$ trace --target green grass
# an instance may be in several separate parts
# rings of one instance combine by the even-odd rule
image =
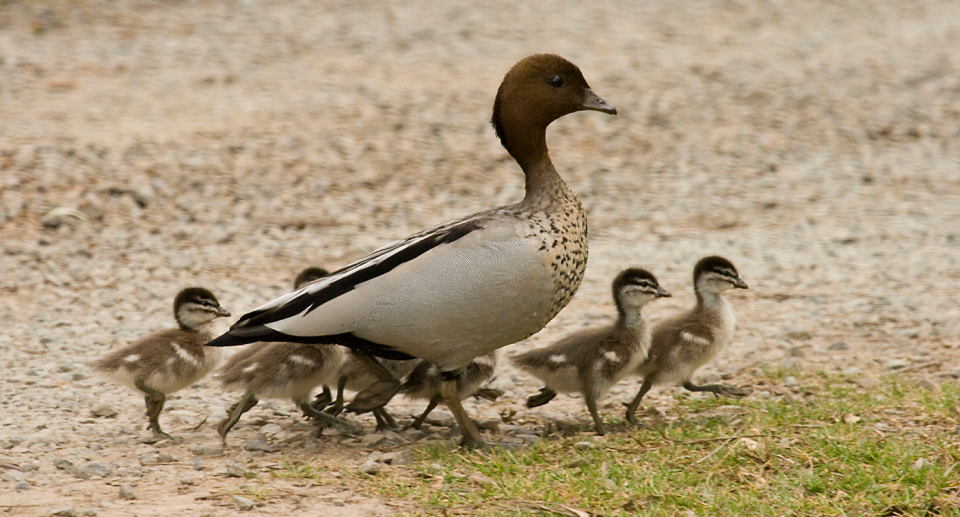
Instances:
[[[670,411],[681,417],[668,424],[644,416],[654,429],[628,431],[621,426],[613,435],[596,440],[590,433],[570,437],[552,436],[520,450],[462,451],[448,444],[418,448],[418,461],[410,469],[390,469],[376,478],[365,478],[358,485],[372,495],[418,501],[423,508],[414,514],[445,515],[501,515],[578,514],[573,509],[607,516],[643,514],[664,515],[727,515],[750,516],[818,515],[959,515],[960,437],[956,434],[960,397],[957,384],[947,383],[937,391],[903,386],[891,378],[869,391],[859,390],[838,376],[806,379],[812,387],[783,398],[739,400],[679,397]],[[310,477],[310,466],[300,465],[286,470],[285,475]],[[778,375],[769,374],[766,384],[777,384]],[[592,447],[575,446],[586,440]]]

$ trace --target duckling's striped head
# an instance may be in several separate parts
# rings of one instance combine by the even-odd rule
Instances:
[[[700,291],[706,290],[717,293],[733,288],[747,289],[748,285],[741,279],[735,266],[728,260],[719,256],[708,256],[699,260],[694,269],[693,278],[696,289]]]
[[[299,289],[308,284],[314,281],[329,275],[329,272],[323,268],[317,267],[311,267],[303,270],[296,278],[294,284],[294,289]]]
[[[202,287],[188,287],[179,292],[174,301],[174,311],[175,317],[180,327],[185,330],[195,330],[200,327],[219,317],[229,317],[231,313],[220,305],[213,293]]]
[[[657,298],[673,296],[660,286],[655,276],[647,270],[639,268],[629,268],[619,273],[614,280],[612,287],[614,299],[620,312],[628,308],[636,309]]]

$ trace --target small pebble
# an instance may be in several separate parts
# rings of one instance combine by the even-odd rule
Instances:
[[[63,509],[56,510],[50,513],[51,516],[60,517],[77,517],[77,512],[73,507],[61,508]]]
[[[358,467],[358,472],[364,474],[373,476],[380,474],[381,470],[381,465],[375,461],[368,460]]]
[[[223,454],[224,450],[222,446],[206,445],[191,445],[188,449],[191,453],[197,456],[214,456]]]
[[[18,481],[15,486],[15,490],[20,491],[26,490],[30,488],[30,486],[29,482],[25,481]]]
[[[59,470],[64,470],[68,468],[73,466],[72,462],[66,459],[62,458],[54,458],[53,463],[54,467]]]
[[[273,452],[277,450],[275,447],[269,444],[264,440],[260,438],[250,438],[252,439],[245,440],[242,445],[243,449],[250,452],[262,451],[263,452]]]
[[[192,465],[192,469],[198,471],[202,470],[203,468],[201,459],[198,457],[199,458],[195,458]]]
[[[335,499],[331,501],[332,504],[337,507],[342,507],[346,504],[345,503],[342,499]]]
[[[247,470],[234,461],[228,459],[225,463],[226,472],[228,477],[247,477]]]
[[[921,388],[927,390],[933,390],[937,387],[935,383],[929,379],[923,379],[918,380],[917,386]]]
[[[109,476],[113,470],[108,465],[102,462],[96,461],[86,463],[77,469],[76,473],[76,477],[86,480],[103,478]]]
[[[101,403],[94,406],[91,410],[92,415],[99,418],[111,418],[116,416],[118,412],[114,407],[109,404],[105,403]]]
[[[21,469],[25,472],[31,472],[39,470],[39,465],[31,462],[27,462],[20,464]]]
[[[786,387],[793,387],[798,385],[798,383],[797,379],[793,376],[789,376],[784,379],[784,380],[782,384]]]
[[[574,444],[574,448],[578,450],[584,450],[591,449],[595,447],[595,444],[591,442],[582,441]]]
[[[899,369],[903,368],[907,366],[908,362],[902,359],[891,359],[887,364],[887,368],[893,370]]]
[[[181,477],[179,481],[181,485],[186,486],[193,486],[194,484],[194,480],[190,477]]]
[[[832,343],[833,344],[829,345],[828,350],[835,351],[840,351],[847,350],[849,349],[848,345],[844,342],[840,341]]]
[[[869,389],[875,387],[878,383],[877,379],[870,377],[865,377],[855,380],[855,383],[865,389]]]
[[[91,508],[90,508],[83,510],[83,515],[86,517],[95,517],[99,514],[98,513],[95,509]]]
[[[854,376],[859,374],[863,371],[861,369],[855,366],[851,366],[840,372],[844,375],[849,376]]]
[[[233,501],[234,503],[240,511],[248,511],[254,508],[255,504],[254,501],[250,500],[250,499],[238,496],[234,496]]]
[[[131,485],[127,483],[120,483],[119,495],[120,499],[125,500],[132,500],[137,499],[136,493]]]
[[[479,472],[475,472],[467,477],[467,481],[486,487],[494,485],[495,483],[493,479]]]

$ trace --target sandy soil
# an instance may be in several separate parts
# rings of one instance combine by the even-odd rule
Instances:
[[[363,439],[314,438],[285,401],[260,406],[240,422],[225,453],[195,457],[190,447],[219,443],[211,425],[234,399],[210,379],[171,398],[162,422],[185,442],[160,448],[142,442],[142,399],[96,377],[85,364],[116,346],[172,323],[169,304],[181,286],[206,285],[237,315],[285,291],[296,272],[308,265],[337,267],[397,238],[452,218],[520,199],[523,178],[487,124],[494,94],[505,71],[518,59],[533,52],[556,52],[579,64],[592,87],[621,111],[617,118],[582,112],[553,124],[548,136],[554,163],[590,209],[591,255],[585,282],[575,300],[541,334],[503,351],[504,355],[548,343],[572,331],[610,321],[609,282],[622,267],[639,264],[653,270],[675,297],[648,306],[652,322],[691,304],[690,269],[699,256],[717,253],[732,259],[753,289],[731,295],[740,321],[735,343],[700,373],[750,386],[758,369],[846,372],[856,381],[891,373],[937,385],[960,375],[960,3],[948,0],[856,2],[719,0],[700,2],[393,2],[0,1],[0,383],[0,458],[28,470],[0,469],[0,506],[7,515],[40,515],[71,506],[78,515],[228,515],[236,511],[235,494],[265,503],[252,512],[275,515],[384,515],[417,509],[409,502],[368,493],[361,484],[335,477],[340,467],[352,470],[371,453]],[[588,420],[580,399],[563,397],[539,411],[525,412],[521,405],[537,384],[506,365],[491,384],[506,391],[500,402],[467,404],[481,421],[517,409],[520,424],[540,432],[554,419]],[[321,484],[273,478],[266,472],[291,455],[328,468]],[[638,385],[632,380],[616,388],[604,404],[611,419]],[[111,470],[105,478],[82,480],[75,469],[99,461]],[[278,452],[244,451],[240,443],[261,436]],[[241,464],[255,479],[225,477],[227,460]],[[673,389],[657,389],[646,405],[668,405]],[[780,396],[787,388],[756,386],[755,396]],[[394,411],[405,417],[423,406],[399,401]],[[119,484],[130,483],[137,500],[118,499]],[[90,410],[105,404],[119,413],[96,418]]]

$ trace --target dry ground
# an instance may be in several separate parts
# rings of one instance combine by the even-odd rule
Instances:
[[[167,449],[176,460],[127,472],[155,447],[139,443],[141,400],[95,377],[84,363],[138,336],[170,324],[169,305],[178,288],[190,284],[208,285],[236,315],[284,292],[296,272],[307,265],[340,266],[397,237],[522,196],[522,175],[495,139],[487,121],[498,82],[514,61],[533,52],[556,52],[579,64],[593,89],[619,108],[619,117],[580,113],[553,124],[548,135],[555,164],[590,210],[590,264],[580,293],[544,332],[504,352],[547,344],[567,332],[610,320],[609,281],[625,265],[642,265],[655,272],[676,297],[650,305],[648,317],[655,321],[691,303],[690,269],[699,256],[715,252],[732,259],[753,289],[732,296],[740,322],[736,342],[701,373],[751,385],[758,369],[842,372],[856,379],[899,370],[905,378],[954,383],[960,361],[960,3],[950,0],[854,2],[721,0],[698,2],[327,2],[0,1],[0,427],[3,460],[40,467],[29,473],[4,470],[0,506],[9,515],[41,515],[61,507],[94,508],[98,515],[227,515],[234,511],[231,495],[255,492],[257,485],[221,475],[226,459],[238,459],[275,491],[258,513],[281,515],[375,515],[416,508],[406,501],[355,495],[350,480],[305,487],[261,473],[288,455],[354,468],[369,451],[360,445],[310,439],[285,403],[256,409],[237,427],[235,443],[258,435],[258,426],[271,421],[284,429],[270,438],[281,451],[264,455],[229,449],[192,470],[191,445],[217,443],[209,424],[189,430],[204,418],[215,419],[232,400],[208,380],[171,401],[163,422],[187,441]],[[587,419],[579,399],[564,398],[537,412],[523,413],[522,401],[539,386],[506,366],[493,383],[507,392],[500,402],[470,406],[481,420],[514,409],[523,423],[536,428],[553,418]],[[117,464],[106,479],[82,480],[53,466],[54,458]],[[611,393],[605,413],[612,419],[637,385],[632,381]],[[93,418],[90,408],[106,401],[120,411],[114,418]],[[118,500],[120,482],[133,484],[138,500]],[[653,392],[648,405],[671,399],[671,389]],[[421,406],[399,404],[401,416]],[[841,340],[848,350],[828,349]]]

